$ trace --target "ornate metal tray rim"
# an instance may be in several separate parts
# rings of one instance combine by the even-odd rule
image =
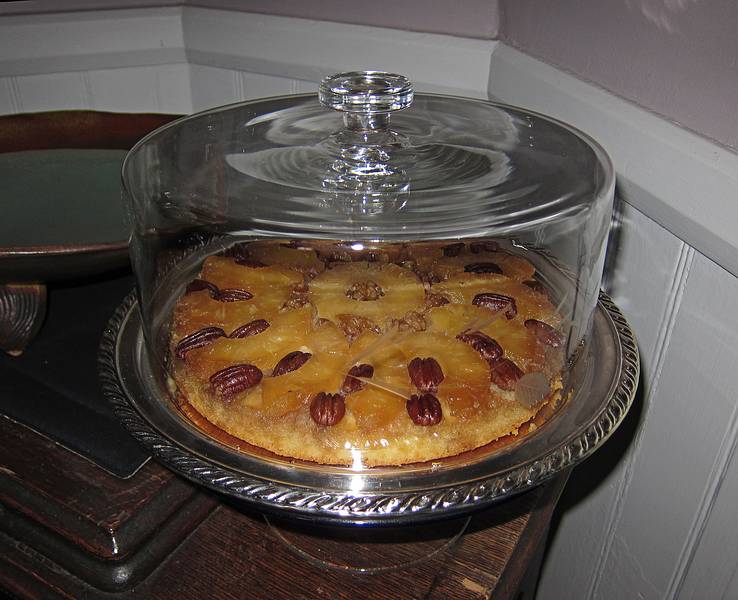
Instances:
[[[638,382],[640,367],[638,350],[632,330],[618,308],[606,294],[601,292],[597,310],[607,321],[618,353],[616,373],[603,409],[592,421],[571,436],[565,443],[508,471],[455,485],[408,491],[349,491],[277,482],[235,471],[182,448],[160,432],[137,409],[121,383],[120,356],[132,350],[119,343],[123,331],[133,326],[130,317],[137,312],[136,296],[132,292],[116,310],[103,334],[98,360],[99,373],[104,395],[125,427],[153,456],[178,473],[199,484],[255,505],[261,509],[323,522],[360,525],[396,525],[450,517],[503,500],[543,483],[557,473],[580,462],[602,445],[621,423],[633,401]]]

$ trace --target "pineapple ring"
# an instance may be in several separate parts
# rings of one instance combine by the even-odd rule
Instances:
[[[316,308],[319,318],[328,319],[335,322],[339,320],[339,315],[356,315],[370,320],[381,327],[393,319],[401,319],[410,311],[422,309],[426,298],[423,285],[415,272],[392,263],[362,262],[336,264],[332,269],[323,272],[310,282],[308,297]],[[365,286],[371,289],[373,299],[362,300],[351,297],[352,292],[359,286]]]
[[[262,383],[262,413],[267,416],[280,416],[306,406],[311,397],[321,392],[330,392],[338,391],[345,377],[345,357],[348,350],[348,345],[343,334],[333,323],[327,322],[310,331],[304,338],[292,339],[292,348],[298,345],[300,350],[309,352],[312,356],[305,364],[296,370],[276,377],[265,377]]]
[[[454,257],[444,257],[437,260],[430,268],[432,275],[444,280],[457,274],[466,272],[466,269],[472,265],[490,263],[497,265],[505,276],[518,281],[523,281],[532,279],[535,273],[535,269],[532,264],[523,258],[502,251],[494,252],[484,251],[476,254],[467,252],[463,252]]]
[[[304,278],[300,273],[281,267],[253,268],[237,264],[231,257],[211,256],[205,260],[199,278],[214,284],[221,289],[243,289],[253,294],[252,299],[241,302],[220,302],[212,298],[206,289],[185,294],[178,302],[173,319],[173,337],[176,341],[204,327],[215,326],[222,328],[227,335],[239,326],[259,318],[270,319],[290,297],[294,288],[302,284]]]
[[[269,319],[270,327],[257,335],[241,338],[232,338],[222,337],[203,347],[195,349],[188,353],[186,360],[190,372],[203,381],[207,381],[212,374],[230,365],[242,363],[252,364],[267,373],[284,355],[305,345],[314,335],[312,312],[310,306],[299,309],[280,313]]]
[[[459,304],[448,304],[440,307],[432,308],[427,314],[428,332],[446,332],[452,335],[457,335],[467,330],[478,331],[487,335],[498,343],[503,349],[503,356],[513,361],[526,373],[542,370],[546,359],[545,348],[537,339],[534,333],[517,320],[509,320],[500,315],[491,321],[489,311],[483,308]]]
[[[250,267],[246,265],[238,264],[233,258],[221,256],[210,256],[204,262],[199,278],[212,282],[221,288],[252,288],[293,287],[303,282],[303,277],[299,272],[285,266],[275,265],[259,268]]]
[[[405,258],[419,270],[427,272],[430,276],[443,280],[463,272],[468,266],[481,263],[492,263],[498,266],[504,276],[520,281],[532,279],[535,273],[535,267],[523,257],[501,250],[476,249],[476,253],[471,249],[475,242],[450,242],[442,244],[429,242],[408,246],[405,251]]]
[[[515,320],[521,323],[528,319],[534,319],[542,321],[554,327],[558,327],[562,320],[555,308],[545,296],[536,292],[520,282],[498,274],[478,274],[461,272],[444,281],[431,285],[431,291],[441,295],[452,303],[471,305],[474,298],[477,294],[488,292],[504,295],[514,299],[517,307],[517,313]]]

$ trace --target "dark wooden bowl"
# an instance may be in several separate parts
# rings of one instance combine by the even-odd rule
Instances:
[[[85,187],[86,180],[65,167],[68,163],[58,162],[39,196],[35,196],[36,169],[41,182],[51,159],[18,154],[6,166],[7,175],[0,185],[0,203],[6,223],[5,234],[0,237],[0,349],[15,355],[20,354],[40,329],[45,314],[47,282],[78,279],[101,274],[128,265],[128,238],[125,223],[111,227],[96,226],[105,210],[98,211],[97,202],[120,201],[120,196],[114,193],[100,197],[95,186]],[[73,110],[1,116],[0,121],[0,154],[62,149],[128,150],[143,136],[179,116],[166,114],[131,114]],[[88,168],[99,169],[94,175],[107,183],[107,172],[112,178],[108,189],[115,189],[121,177],[115,173],[118,157],[107,159],[105,172],[101,151],[99,160],[95,155],[72,164],[81,164],[85,176]],[[90,206],[81,210],[79,201],[72,207],[65,205],[65,199],[81,197],[55,186],[63,185],[63,176],[73,183],[82,182],[82,193],[89,194]],[[46,228],[33,226],[44,218]],[[42,231],[53,232],[53,237],[44,237]],[[28,199],[23,193],[32,189]],[[25,170],[17,167],[30,164]],[[13,173],[19,173],[14,181]]]
[[[82,110],[72,110],[0,116],[0,153],[56,149],[111,149],[128,150],[141,138],[155,129],[175,119],[179,115],[161,114],[112,113]],[[128,260],[128,245],[127,234],[119,238],[93,243],[72,239],[65,243],[37,244],[32,240],[22,245],[8,245],[0,238],[0,283],[34,283],[79,278],[97,274],[126,265]]]

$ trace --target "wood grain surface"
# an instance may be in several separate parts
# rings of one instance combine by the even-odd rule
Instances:
[[[517,598],[520,591],[535,585],[540,556],[552,512],[565,481],[566,475],[516,498],[466,517],[419,526],[365,529],[335,526],[331,527],[265,516],[252,510],[249,506],[201,491],[150,460],[129,480],[119,479],[25,427],[1,417],[2,451],[0,533],[0,586],[19,598],[174,598],[180,599],[305,598]]]
[[[0,116],[0,152],[13,152],[54,148],[88,148],[129,149],[144,136],[155,129],[177,118],[178,115],[167,114],[119,113],[85,110],[66,110]]]

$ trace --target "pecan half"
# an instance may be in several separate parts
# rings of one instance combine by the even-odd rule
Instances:
[[[444,256],[449,257],[454,257],[458,256],[463,249],[465,245],[463,242],[459,242],[443,247],[443,252]]]
[[[481,332],[477,331],[465,331],[458,335],[456,338],[469,345],[481,355],[487,362],[491,364],[496,360],[502,357],[503,353],[503,349],[496,340]]]
[[[231,332],[229,338],[246,338],[261,333],[270,327],[270,323],[263,319],[257,319],[241,326]]]
[[[548,297],[548,291],[546,287],[540,282],[536,280],[527,280],[522,283],[534,291],[547,297]]]
[[[414,424],[422,426],[430,426],[438,424],[442,419],[442,409],[439,400],[431,393],[424,393],[420,395],[412,395],[406,404],[407,411]]]
[[[497,264],[493,262],[479,262],[477,263],[471,263],[466,265],[464,269],[466,272],[478,274],[484,274],[488,273],[501,274],[503,273],[501,268]]]
[[[473,305],[478,306],[492,310],[496,312],[504,310],[505,317],[510,320],[517,315],[517,306],[514,298],[507,296],[490,292],[485,292],[475,295],[472,301]]]
[[[503,358],[495,361],[491,368],[491,381],[503,390],[510,391],[514,390],[516,382],[524,375],[523,371],[512,361],[508,359]]]
[[[175,347],[175,356],[180,359],[184,359],[187,352],[207,345],[211,343],[215,340],[221,337],[226,337],[225,332],[220,327],[206,327],[195,332],[181,339]]]
[[[556,348],[560,347],[563,343],[565,339],[563,334],[551,326],[541,321],[533,319],[529,319],[524,322],[525,327],[533,331],[539,341],[549,346]]]
[[[310,415],[314,422],[322,426],[331,426],[335,425],[342,419],[345,414],[345,401],[343,396],[337,393],[335,394],[320,392],[313,397],[310,406]]]
[[[365,383],[356,377],[369,378],[373,377],[374,371],[374,367],[369,364],[363,363],[354,366],[350,369],[341,387],[341,393],[347,395],[359,391],[365,387]]]
[[[299,351],[294,351],[287,354],[277,363],[272,371],[272,376],[277,377],[296,370],[302,367],[311,357],[313,354]]]
[[[210,382],[215,393],[220,396],[227,399],[256,385],[261,381],[263,375],[261,370],[256,366],[249,364],[239,364],[228,367],[217,372],[210,377]]]
[[[205,280],[199,279],[194,279],[187,285],[185,294],[187,294],[203,290],[208,290],[209,294],[211,298],[215,299],[219,296],[220,292],[217,286]]]
[[[482,241],[478,242],[472,242],[470,245],[470,249],[472,253],[477,254],[481,252],[495,252],[499,251],[499,246],[497,242],[491,241]]]
[[[236,288],[228,288],[220,291],[216,299],[222,302],[233,302],[250,300],[253,296],[253,294],[244,289]]]
[[[238,288],[232,288],[221,290],[214,284],[205,280],[199,279],[195,279],[188,284],[186,290],[186,294],[203,290],[207,290],[212,299],[223,302],[231,302],[248,300],[252,298],[253,294],[245,290]]]
[[[414,357],[408,365],[408,373],[413,384],[422,392],[436,392],[440,384],[444,379],[444,375],[441,367],[437,360],[431,357],[426,358]]]
[[[354,283],[351,287],[346,290],[345,295],[351,299],[361,301],[372,301],[377,300],[385,295],[385,293],[381,286],[372,281]]]

